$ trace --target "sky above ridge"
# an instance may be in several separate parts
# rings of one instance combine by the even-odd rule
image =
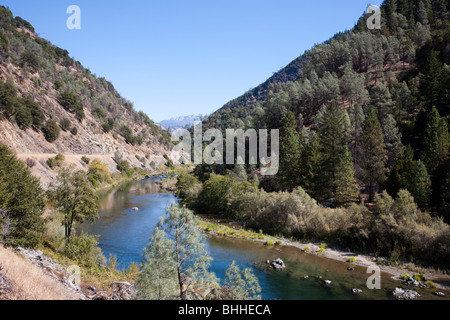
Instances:
[[[201,114],[210,114],[249,89],[257,86],[311,47],[328,39],[338,32],[352,28],[369,4],[381,6],[382,0],[367,2],[359,0],[335,1],[271,0],[131,0],[127,1],[87,0],[0,0],[0,4],[10,8],[14,15],[22,17],[33,25],[40,36],[69,51],[70,55],[95,74],[112,82],[118,92],[125,98],[133,102],[136,110],[145,112],[152,120],[159,121],[182,115]],[[67,28],[66,22],[70,15],[66,10],[72,4],[81,8],[81,30],[71,30]]]

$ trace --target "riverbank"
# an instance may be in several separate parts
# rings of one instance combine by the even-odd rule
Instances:
[[[437,289],[444,290],[450,290],[450,276],[442,271],[429,268],[418,267],[409,263],[398,263],[398,265],[389,265],[387,259],[381,257],[377,257],[373,254],[369,253],[348,251],[341,250],[333,247],[328,247],[326,244],[309,242],[305,243],[284,238],[272,236],[246,229],[230,221],[222,223],[216,220],[215,221],[208,217],[200,216],[200,220],[199,227],[207,234],[215,236],[221,236],[263,243],[269,246],[283,246],[292,247],[308,254],[320,255],[326,258],[349,264],[349,267],[354,266],[360,266],[365,268],[376,265],[380,268],[381,272],[388,274],[392,279],[401,281],[400,277],[406,274],[413,275],[418,274],[422,275],[427,281],[431,281],[437,285]]]

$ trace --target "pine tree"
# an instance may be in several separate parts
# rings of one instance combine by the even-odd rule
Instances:
[[[420,90],[424,97],[424,101],[427,107],[434,106],[441,106],[443,101],[442,100],[443,87],[445,84],[443,81],[443,66],[439,59],[439,51],[431,50],[427,56],[426,65],[424,69],[424,73],[421,75]]]
[[[173,245],[172,240],[167,239],[165,231],[159,228],[155,228],[152,236],[148,244],[143,253],[144,261],[142,265],[141,270],[136,280],[136,294],[135,298],[139,300],[171,300],[179,297],[177,278],[177,270],[175,260],[171,258],[173,254],[172,249]]]
[[[337,104],[332,104],[330,108],[326,110],[319,124],[318,132],[319,140],[319,151],[321,155],[319,183],[317,186],[321,191],[322,198],[330,196],[336,192],[336,175],[338,171],[338,166],[341,160],[340,158],[347,144],[347,136],[346,127],[348,119],[348,115],[345,110],[341,110]]]
[[[395,120],[391,114],[387,114],[383,122],[383,133],[385,145],[388,153],[388,158],[387,165],[389,169],[394,165],[396,161],[403,157],[405,149],[401,141],[401,133],[400,133]]]
[[[428,209],[431,195],[431,180],[426,168],[424,164],[420,160],[415,163],[415,167],[413,172],[410,177],[409,182],[407,188],[410,193],[414,197],[415,201],[420,209]]]
[[[378,185],[386,180],[386,169],[387,153],[384,142],[382,130],[381,126],[379,122],[374,108],[370,108],[363,125],[363,137],[364,163],[363,167],[365,171],[365,180],[368,187],[369,195],[369,201],[372,202]]]
[[[450,223],[450,161],[447,161],[447,163],[443,180],[440,197],[440,210],[444,217],[447,223]]]
[[[365,119],[365,115],[362,106],[356,106],[349,108],[348,113],[350,118],[351,124],[350,150],[356,167],[360,167],[361,163],[361,159],[363,158],[362,152],[362,126]]]
[[[450,138],[447,125],[445,119],[441,119],[438,110],[434,106],[427,117],[427,121],[421,145],[420,158],[426,166],[431,176],[438,167],[446,162],[449,156]]]
[[[383,84],[378,84],[371,89],[370,94],[371,100],[371,104],[375,109],[380,119],[382,119],[389,113],[391,113],[394,105],[389,89]]]
[[[338,170],[336,176],[336,187],[335,202],[336,206],[348,206],[358,201],[359,190],[358,189],[358,185],[355,178],[355,174],[354,169],[353,160],[347,146],[345,146],[338,166]]]
[[[294,114],[291,112],[287,112],[281,123],[280,134],[280,158],[279,171],[277,175],[277,180],[282,189],[290,191],[300,184],[300,166],[302,147],[300,137],[297,131],[297,125]]]
[[[320,194],[319,185],[320,169],[321,157],[319,149],[319,137],[316,133],[305,146],[305,148],[302,154],[301,169],[301,186],[311,195],[315,198],[318,198]]]
[[[191,210],[175,206],[168,208],[167,213],[158,224],[144,254],[146,259],[143,263],[141,275],[139,277],[138,285],[139,290],[137,294],[138,297],[146,297],[152,288],[148,285],[156,285],[157,293],[150,294],[153,296],[161,295],[165,297],[169,297],[173,294],[179,299],[183,300],[191,298],[196,291],[207,288],[213,288],[218,283],[215,275],[208,270],[212,259],[206,251],[202,233],[195,224],[196,218]],[[151,268],[158,264],[166,264],[158,269]]]
[[[392,169],[386,182],[386,190],[392,197],[396,197],[396,196],[401,189],[407,189],[409,186],[410,177],[414,174],[416,163],[411,159],[403,159],[398,161]]]
[[[261,291],[258,280],[252,272],[250,268],[245,269],[241,272],[239,266],[233,261],[226,271],[225,276],[224,284],[227,289],[226,300],[259,300],[262,298],[259,294]]]

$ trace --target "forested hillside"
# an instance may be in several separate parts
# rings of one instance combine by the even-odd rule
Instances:
[[[297,68],[300,79],[296,81],[285,81],[281,78],[269,87],[268,95],[253,96],[254,103],[243,102],[243,97],[231,102],[204,121],[204,128],[267,128],[280,129],[280,171],[275,178],[261,181],[261,185],[266,191],[291,190],[300,186],[318,201],[335,200],[335,205],[348,205],[363,199],[371,203],[376,193],[386,189],[394,198],[400,189],[408,189],[421,207],[445,215],[449,212],[449,141],[448,123],[450,96],[450,29],[448,1],[390,0],[382,4],[382,30],[369,30],[366,25],[366,16],[361,17],[352,30],[337,34],[330,40],[311,49],[285,69]],[[216,173],[223,173],[224,165],[213,168]],[[247,167],[247,173],[252,177],[255,168]],[[255,91],[264,91],[267,83]]]
[[[133,104],[118,93],[112,84],[105,79],[98,77],[71,57],[67,51],[55,46],[48,41],[38,36],[32,25],[20,17],[15,17],[6,7],[0,7],[0,143],[5,144],[18,153],[21,158],[36,162],[33,172],[43,179],[54,178],[54,173],[45,163],[49,155],[58,153],[83,156],[101,156],[111,169],[115,169],[115,163],[112,158],[125,159],[134,166],[152,170],[151,163],[157,164],[164,162],[163,155],[169,151],[170,135],[153,123],[146,114],[134,110]]]

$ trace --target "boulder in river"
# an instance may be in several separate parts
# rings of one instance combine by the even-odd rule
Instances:
[[[133,211],[138,211],[139,209],[140,208],[134,207],[130,209]]]
[[[416,291],[410,290],[405,290],[401,288],[395,288],[395,289],[393,292],[394,297],[398,299],[407,300],[413,300],[421,296]]]
[[[435,295],[443,297],[444,296],[446,295],[442,292],[436,292]]]
[[[275,260],[271,263],[271,265],[274,269],[281,270],[285,269],[286,267],[282,259],[280,258],[279,258]]]
[[[327,285],[331,285],[332,282],[330,280],[326,280],[323,282]]]

